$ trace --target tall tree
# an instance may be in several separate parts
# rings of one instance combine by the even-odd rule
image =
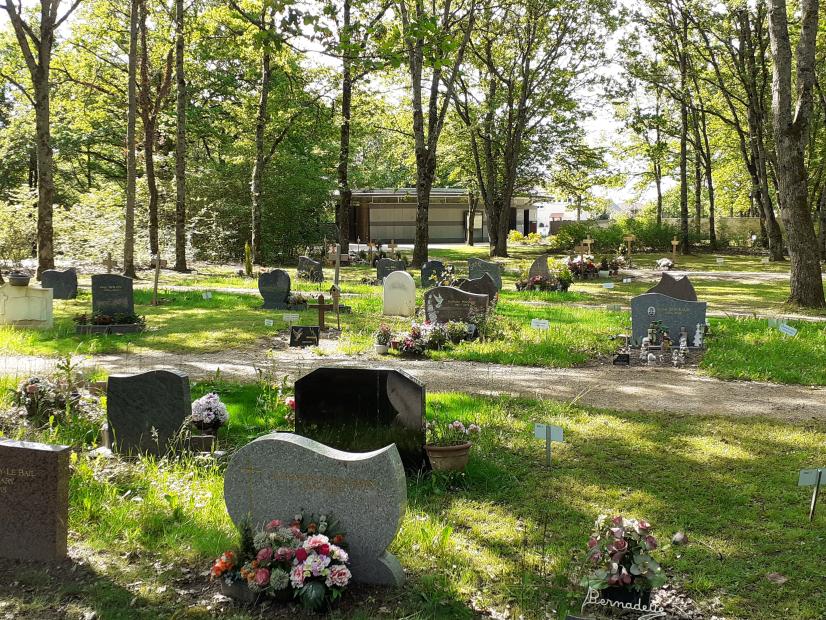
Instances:
[[[414,247],[412,261],[414,265],[421,265],[428,260],[430,196],[436,172],[437,147],[475,20],[475,0],[446,0],[434,1],[429,5],[423,0],[397,0],[396,5],[400,17],[408,70],[411,80],[413,131],[415,144],[417,209]],[[425,91],[424,85],[429,70],[431,82]],[[427,98],[427,113],[424,108],[423,93]]]
[[[51,139],[51,99],[50,80],[52,56],[56,32],[59,27],[79,5],[82,0],[75,0],[63,15],[58,14],[62,0],[39,0],[39,30],[39,34],[35,32],[31,24],[23,17],[20,4],[15,5],[14,0],[6,0],[2,8],[7,11],[28,70],[30,74],[34,96],[36,135],[37,175],[38,199],[37,204],[37,246],[38,262],[37,275],[38,279],[44,270],[54,268],[53,207],[55,189],[53,153]]]
[[[138,59],[139,18],[141,0],[131,0],[127,85],[127,125],[126,144],[127,152],[126,205],[124,230],[125,236],[124,245],[123,274],[132,278],[136,277],[134,261],[136,186],[136,134],[137,100],[137,87],[136,83]]]
[[[175,169],[176,191],[175,228],[175,271],[187,271],[186,246],[186,159],[187,153],[186,130],[187,97],[184,61],[184,47],[185,43],[184,30],[185,23],[184,0],[175,0],[175,63],[176,85],[176,132]]]
[[[807,170],[805,151],[811,119],[815,78],[816,45],[818,30],[819,0],[800,0],[800,31],[796,54],[796,93],[792,93],[792,48],[789,33],[786,0],[769,0],[769,31],[773,61],[772,107],[777,166],[776,170],[781,204],[781,212],[787,235],[791,266],[790,282],[791,290],[790,301],[806,307],[824,307],[824,294],[817,243],[808,200]]]

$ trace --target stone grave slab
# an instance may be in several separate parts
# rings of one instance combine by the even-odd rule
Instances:
[[[299,256],[297,273],[299,278],[309,279],[314,282],[320,282],[324,280],[323,274],[323,270],[321,262],[312,259],[306,256]]]
[[[443,262],[438,260],[431,260],[424,263],[421,268],[421,287],[434,286],[442,277],[445,271],[445,266]]]
[[[76,298],[78,286],[77,274],[74,269],[60,270],[49,269],[42,272],[41,279],[41,288],[51,288],[53,292],[53,299],[58,299],[67,300]]]
[[[468,264],[469,279],[475,279],[480,277],[485,273],[489,274],[497,286],[497,290],[501,290],[502,286],[501,271],[501,267],[498,263],[475,258],[469,258]]]
[[[259,292],[264,300],[263,309],[287,309],[291,286],[291,282],[289,274],[285,271],[280,269],[277,269],[259,274],[258,283]]]
[[[40,561],[55,561],[65,559],[67,550],[68,496],[70,447],[66,446],[0,439],[0,558]]]
[[[632,329],[632,343],[638,347],[646,335],[652,321],[660,321],[667,328],[672,343],[679,343],[680,327],[685,327],[689,335],[694,334],[697,323],[705,324],[707,308],[707,302],[688,301],[678,299],[658,293],[645,293],[631,299]]]
[[[425,388],[422,383],[403,371],[387,369],[349,368],[318,368],[295,382],[296,415],[296,432],[336,448],[353,452],[374,450],[395,443],[406,468],[412,470],[424,469],[428,463],[424,451],[425,437]]]
[[[51,328],[53,324],[53,308],[52,289],[37,288],[30,286],[15,286],[7,282],[0,287],[0,325],[10,325],[24,327]]]
[[[92,279],[92,305],[93,313],[97,313],[114,316],[116,314],[134,314],[133,282],[131,278],[115,274],[93,274]]]
[[[531,265],[528,275],[529,278],[533,278],[537,276],[544,278],[550,278],[551,276],[548,264],[548,257],[546,254],[535,259]]]
[[[247,520],[255,529],[274,519],[289,521],[297,514],[332,515],[345,535],[354,580],[363,583],[399,586],[404,582],[404,574],[398,559],[386,550],[398,533],[407,503],[405,475],[399,453],[395,445],[388,445],[378,450],[365,453],[344,452],[295,434],[275,432],[258,438],[237,451],[228,465],[224,478],[224,496],[228,513],[237,526]]]
[[[154,370],[140,374],[125,376],[114,375],[109,377],[107,388],[107,415],[114,451],[124,455],[150,454],[162,456],[175,449],[174,441],[191,413],[191,396],[188,376],[177,371],[165,370]]]
[[[383,283],[383,314],[393,316],[402,316],[409,317],[414,316],[416,305],[416,291],[415,282],[411,274],[405,271],[394,271],[385,277]]]
[[[460,283],[457,288],[463,291],[476,294],[482,294],[487,295],[489,303],[492,303],[498,292],[496,284],[489,273],[484,273],[481,277],[473,279],[466,280]]]
[[[404,261],[387,258],[382,258],[376,261],[376,269],[377,279],[381,282],[391,273],[397,271],[405,271],[405,265]]]
[[[667,273],[662,273],[660,282],[656,285],[647,291],[647,293],[659,293],[677,299],[694,302],[698,301],[695,289],[687,276],[677,278]]]
[[[425,292],[424,299],[425,316],[428,321],[441,323],[453,320],[469,323],[473,323],[475,315],[486,312],[488,307],[488,295],[482,294],[470,293],[454,287],[439,286]]]

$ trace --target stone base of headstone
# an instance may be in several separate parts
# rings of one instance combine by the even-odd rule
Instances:
[[[79,335],[104,334],[104,335],[115,334],[142,333],[145,329],[145,325],[137,324],[124,324],[122,325],[76,325],[75,333]]]
[[[104,448],[111,449],[112,447],[112,441],[110,429],[108,423],[104,423],[101,427],[100,432],[100,446]]]
[[[267,309],[289,311],[304,311],[308,309],[308,304],[283,304],[277,303],[269,305],[265,303],[262,307],[262,309]]]
[[[202,452],[213,453],[216,443],[216,437],[213,435],[190,435],[189,442],[190,449],[194,452]]]

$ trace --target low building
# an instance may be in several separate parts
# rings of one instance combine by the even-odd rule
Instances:
[[[364,242],[368,240],[389,241],[408,243],[414,241],[416,218],[416,191],[412,188],[394,189],[359,189],[352,192],[350,223],[350,239]],[[434,188],[431,192],[429,215],[429,240],[434,243],[465,242],[469,224],[469,191],[464,189]],[[510,229],[526,234],[537,231],[537,209],[530,197],[514,197],[510,211]],[[474,240],[481,242],[488,240],[487,218],[484,212],[484,207],[480,204],[476,211],[473,224]]]

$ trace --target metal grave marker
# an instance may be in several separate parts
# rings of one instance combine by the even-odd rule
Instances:
[[[631,283],[633,279],[630,277],[624,277],[622,281],[625,284]]]
[[[264,321],[264,325],[267,327],[272,327],[273,325],[274,324],[272,319],[265,319]]]
[[[531,327],[538,330],[547,331],[549,328],[549,320],[535,318],[531,320]]]
[[[552,455],[551,445],[553,441],[560,442],[564,442],[563,429],[558,426],[535,423],[534,426],[535,439],[545,440],[546,444],[546,458],[548,467],[551,467],[552,461],[551,459]]]
[[[826,480],[826,467],[814,469],[804,469],[799,472],[798,486],[814,486],[813,494],[811,498],[809,514],[809,522],[813,520],[814,516],[821,484]]]
[[[781,323],[778,327],[779,331],[787,336],[794,337],[798,333],[797,329],[785,323]]]

